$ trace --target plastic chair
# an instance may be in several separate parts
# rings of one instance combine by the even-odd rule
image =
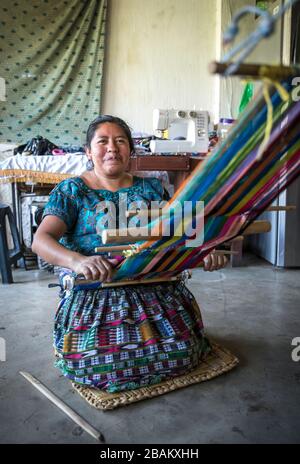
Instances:
[[[23,259],[24,263],[24,257],[22,251],[19,235],[15,219],[11,209],[8,205],[0,203],[0,267],[2,278],[2,284],[8,284],[13,283],[13,279],[12,272],[11,268],[12,264],[16,264],[18,260]],[[8,248],[7,234],[7,228],[8,224],[10,229],[12,237],[13,243],[13,248],[11,249]],[[8,221],[5,221],[7,217]]]

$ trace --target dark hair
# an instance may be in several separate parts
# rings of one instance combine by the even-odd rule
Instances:
[[[91,148],[91,142],[97,129],[99,125],[106,123],[113,123],[119,126],[124,131],[129,143],[131,151],[134,151],[134,143],[132,137],[130,128],[125,121],[118,117],[109,115],[103,115],[99,116],[91,122],[87,130],[86,137],[86,147]]]

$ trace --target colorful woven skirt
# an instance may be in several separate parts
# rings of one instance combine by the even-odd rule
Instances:
[[[199,365],[201,358],[210,351],[210,345],[203,333],[203,325],[200,310],[193,296],[183,283],[172,283],[152,284],[122,287],[102,288],[95,290],[72,290],[69,295],[61,300],[56,314],[54,332],[54,344],[57,357],[56,366],[60,368],[64,375],[78,384],[95,387],[111,393],[133,389],[157,383],[188,372]]]

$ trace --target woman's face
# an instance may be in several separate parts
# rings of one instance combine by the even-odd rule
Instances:
[[[93,160],[95,172],[107,176],[117,176],[123,174],[128,166],[130,154],[130,147],[128,139],[123,129],[115,123],[106,122],[98,126],[94,134],[94,136],[91,142],[91,149],[87,148],[86,151],[87,157]]]

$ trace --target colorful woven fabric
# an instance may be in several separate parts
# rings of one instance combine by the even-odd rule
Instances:
[[[158,285],[141,285],[129,287],[99,288],[77,285],[61,301],[56,315],[54,333],[54,344],[58,359],[56,363],[66,377],[79,384],[93,386],[109,392],[127,390],[157,383],[184,373],[198,366],[202,356],[209,351],[209,344],[203,334],[203,326],[199,308],[192,295],[182,283],[168,284]],[[67,225],[67,233],[62,240],[63,245],[86,255],[95,254],[94,247],[102,244],[101,235],[97,234],[96,226],[104,212],[95,209],[101,200],[111,201],[118,209],[121,193],[127,193],[126,202],[143,201],[149,204],[153,200],[161,201],[165,196],[164,190],[160,182],[154,178],[141,179],[135,177],[133,186],[116,192],[89,189],[79,177],[61,182],[54,190],[44,211],[44,215],[54,215],[62,219]],[[72,271],[65,270],[61,272],[60,280]]]
[[[300,101],[292,97],[295,88],[291,79],[281,83],[290,99],[283,101],[281,92],[274,86],[271,97],[271,103],[273,110],[273,130],[261,154],[261,149],[268,121],[268,111],[263,95],[258,96],[247,108],[230,132],[228,137],[205,162],[199,164],[172,199],[162,218],[151,223],[151,235],[156,235],[152,232],[162,230],[163,224],[168,223],[173,231],[180,227],[174,222],[180,213],[170,216],[170,210],[178,203],[183,210],[184,202],[191,201],[195,206],[197,201],[204,201],[204,224],[200,222],[196,234],[203,233],[203,245],[194,247],[186,247],[186,240],[191,239],[184,231],[176,236],[171,234],[158,240],[139,243],[139,253],[131,257],[127,257],[119,266],[114,276],[115,281],[131,278],[144,278],[176,274],[181,271],[199,266],[205,256],[212,248],[227,241],[243,231],[300,173]]]
[[[171,284],[167,283],[158,285],[140,285],[132,287],[119,287],[94,290],[73,290],[68,297],[62,299],[56,315],[54,333],[54,344],[58,358],[56,364],[66,377],[79,384],[97,387],[108,392],[113,392],[132,389],[147,385],[151,385],[187,372],[198,366],[202,357],[211,350],[209,343],[203,334],[203,326],[200,310],[193,296],[183,283]]]

